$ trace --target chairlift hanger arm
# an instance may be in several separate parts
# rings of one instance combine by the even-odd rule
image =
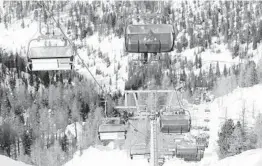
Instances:
[[[102,91],[103,94],[105,94],[105,92],[103,88],[98,82],[95,78],[94,76],[91,72],[86,64],[77,51],[77,50],[74,43],[68,38],[61,27],[62,26],[58,26],[59,29],[64,37],[69,43],[73,48],[75,52],[76,56],[77,55],[81,62],[88,71],[89,73],[95,81],[96,83]],[[42,4],[40,2],[36,2],[41,6],[43,6],[41,7],[45,9],[43,10],[46,10],[52,18],[55,23],[60,25],[56,20],[53,15],[52,12],[49,11],[43,1]]]

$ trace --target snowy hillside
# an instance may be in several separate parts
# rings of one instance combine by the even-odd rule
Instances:
[[[176,106],[183,107],[190,112],[187,117],[177,117],[187,123],[188,130],[180,135],[172,133],[164,134],[162,130],[156,130],[158,144],[159,156],[174,159],[166,159],[164,166],[178,165],[185,166],[234,166],[244,158],[254,161],[254,166],[261,163],[261,149],[253,150],[219,161],[219,159],[251,149],[262,147],[262,129],[259,137],[253,134],[257,142],[253,142],[248,139],[254,146],[248,146],[244,145],[234,152],[227,150],[222,158],[221,142],[226,145],[231,143],[233,148],[237,148],[232,132],[228,135],[232,136],[230,141],[220,141],[227,131],[237,131],[237,125],[233,124],[222,134],[224,124],[229,119],[233,119],[234,123],[239,122],[241,129],[237,136],[244,135],[242,131],[257,130],[259,113],[262,113],[262,40],[262,3],[235,1],[176,1],[159,2],[155,1],[68,1],[39,3],[35,2],[6,2],[3,10],[0,2],[0,152],[12,158],[42,166],[51,165],[78,166],[94,165],[131,166],[146,166],[150,164],[146,159],[136,160],[131,160],[129,154],[133,140],[137,145],[146,142],[146,146],[152,145],[150,141],[149,118],[143,122],[142,120],[132,120],[133,115],[120,114],[114,107],[121,104],[123,98],[119,92],[124,90],[151,89],[176,89],[180,87],[183,92],[182,97],[172,103]],[[29,72],[25,70],[27,63],[27,53],[29,41],[39,36],[38,29],[42,29],[43,34],[52,36],[61,34],[59,26],[76,47],[79,55],[74,58],[73,70],[65,71],[53,71]],[[133,45],[141,44],[141,39],[144,34],[124,34],[128,24],[145,24],[147,19],[134,18],[128,23],[128,17],[149,12],[154,13],[159,11],[168,18],[157,17],[148,24],[151,28],[147,34],[172,37],[168,43],[173,43],[173,51],[166,53],[159,53],[155,57],[149,54],[148,65],[131,60],[143,58],[140,53],[127,53],[123,44],[131,42],[124,37],[134,35],[138,36],[138,42]],[[125,140],[112,142],[107,146],[108,141],[101,141],[100,126],[106,114],[110,117],[118,117],[124,120],[127,127]],[[193,145],[197,151],[189,154],[190,158],[197,158],[198,162],[187,161],[185,156],[180,156],[184,160],[176,158],[174,154],[179,158],[177,142],[179,139]],[[172,28],[168,34],[164,29],[155,32],[153,24],[170,24]],[[56,42],[52,43],[45,38],[45,42],[33,41],[44,47],[57,46]],[[105,101],[100,95],[101,89],[96,89],[98,82],[108,95]],[[3,165],[12,165],[14,161],[0,155],[0,163],[11,162]],[[149,96],[145,98],[147,109],[154,103]],[[159,49],[161,51],[163,42],[159,39]],[[156,114],[158,127],[161,119]],[[205,136],[203,143],[198,140]],[[26,161],[21,155],[28,157]],[[139,111],[135,114],[144,114]]]
[[[262,113],[262,104],[260,100],[261,100],[262,90],[262,85],[257,85],[252,87],[246,88],[238,88],[236,89],[231,93],[225,96],[220,97],[214,100],[212,104],[210,105],[211,113],[211,119],[210,130],[211,134],[210,139],[210,144],[209,149],[213,152],[217,151],[217,144],[216,142],[218,138],[218,132],[222,124],[225,120],[226,119],[232,119],[236,122],[237,121],[242,121],[243,119],[243,108],[245,111],[244,115],[246,128],[247,127],[254,127],[254,123],[256,116],[260,113]]]
[[[5,156],[1,155],[0,156],[0,162],[2,166],[30,166],[30,165],[23,163],[19,161],[16,161]]]
[[[241,4],[235,6],[225,5],[219,1],[209,4],[204,2],[186,1],[180,1],[167,3],[164,7],[174,19],[175,32],[176,38],[175,51],[170,53],[172,60],[186,59],[194,63],[196,55],[202,58],[203,63],[202,70],[208,71],[209,66],[219,61],[220,71],[226,64],[227,68],[240,63],[240,56],[250,56],[250,60],[258,62],[262,55],[261,50],[262,44],[259,42],[261,33],[259,33],[261,23],[260,18],[252,19],[252,26],[256,26],[256,31],[250,35],[249,40],[256,35],[258,35],[258,40],[246,44],[245,36],[241,35],[236,39],[235,35],[230,35],[232,29],[239,29],[238,33],[244,33],[247,27],[251,29],[251,22],[246,21],[249,17],[241,17],[243,23],[234,22],[239,17],[253,10],[260,14],[258,4],[254,4],[249,6]],[[128,16],[134,13],[134,8],[138,11],[137,6],[130,8],[124,5],[118,9],[121,13],[114,13],[113,7],[114,1],[110,1],[102,7],[97,3],[95,8],[89,11],[88,4],[84,15],[78,19],[74,18],[79,16],[78,12],[83,13],[82,8],[74,7],[74,3],[69,3],[64,6],[64,10],[59,14],[55,15],[56,19],[61,19],[61,26],[63,30],[67,32],[67,36],[72,39],[78,46],[78,52],[88,66],[90,70],[101,85],[105,87],[107,91],[123,90],[128,79],[128,68],[130,67],[129,60],[133,58],[134,54],[129,54],[128,58],[124,52],[124,38],[123,34],[117,35],[117,30],[126,28],[119,21],[123,21],[122,14]],[[11,18],[4,18],[0,25],[0,47],[6,51],[18,52],[25,57],[29,40],[37,36],[37,23],[36,15],[33,11],[29,11],[24,19]],[[98,18],[98,22],[110,24],[108,17],[113,13],[118,16],[114,19],[118,19],[114,24],[114,31],[105,25],[100,27],[96,25],[94,19],[90,19],[90,12]],[[80,39],[75,39],[76,34],[80,36],[79,31],[74,29],[75,27],[81,30],[92,29],[93,33]],[[76,60],[76,70],[90,79],[90,75],[82,65],[79,60]],[[230,27],[227,28],[229,32],[225,34],[225,22],[222,20],[226,18],[230,23]],[[182,68],[179,63],[172,64],[174,70],[174,66],[180,70]],[[236,44],[234,40],[241,40],[240,44]],[[82,25],[81,19],[85,19],[85,25]],[[196,76],[200,69],[194,69]],[[233,15],[229,17],[229,11],[232,11]],[[191,69],[186,68],[186,72],[189,73]],[[96,3],[89,2],[92,7]],[[70,24],[75,20],[74,27]],[[213,28],[217,28],[215,33]],[[237,52],[235,46],[238,46]],[[246,45],[249,49],[246,51]],[[59,33],[59,30],[54,30]]]
[[[261,166],[262,164],[262,149],[256,149],[254,150],[250,150],[242,153],[238,155],[226,158],[220,161],[215,164],[211,165],[214,166],[238,166],[242,165],[257,166]]]
[[[113,149],[112,144],[108,147],[91,147],[88,149],[83,151],[83,154],[80,156],[78,151],[74,156],[75,157],[63,166],[86,166],[87,163],[94,165],[103,166],[101,165],[114,166],[149,166],[149,164],[146,159],[135,160],[131,160],[127,154],[126,151],[117,149]],[[262,164],[262,149],[254,149],[256,150],[251,150],[247,151],[235,156],[226,158],[222,160],[218,161],[212,161],[213,164],[208,163],[208,164],[203,161],[198,163],[188,163],[182,160],[178,159],[173,159],[166,162],[163,166],[174,166],[172,165],[181,166],[238,166],[242,165],[257,166],[261,166]]]
[[[95,147],[91,147],[83,151],[83,153],[80,157],[78,152],[73,156],[75,157],[63,166],[84,166],[92,164],[93,165],[101,166],[105,165],[110,166],[149,166],[149,164],[146,159],[138,160],[131,160],[128,154],[125,150],[114,149],[114,144],[111,143],[106,147],[99,146]]]

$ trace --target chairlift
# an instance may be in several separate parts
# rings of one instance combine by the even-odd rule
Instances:
[[[205,112],[208,113],[210,112],[210,109],[205,109]]]
[[[125,140],[126,138],[127,130],[125,124],[121,122],[120,118],[105,118],[103,124],[100,125],[98,131],[98,136],[101,141],[108,140]]]
[[[209,127],[204,127],[203,130],[206,131],[210,131]]]
[[[184,114],[166,115],[160,115],[160,131],[163,133],[178,133],[183,134],[181,133],[186,133],[190,132],[191,126],[191,117],[189,111],[185,110],[183,111],[188,113],[189,114],[183,113]]]
[[[148,53],[152,53],[155,55],[158,53],[169,52],[173,51],[174,47],[174,29],[173,25],[169,24],[135,24],[137,25],[132,24],[128,24],[128,26],[126,22],[125,33],[125,51],[129,53],[142,53],[144,58],[143,59],[144,63],[148,63]],[[161,16],[159,15],[147,15],[141,16],[143,15],[138,15],[135,17],[140,17],[153,18],[151,19]],[[129,20],[128,18],[127,23]]]
[[[145,159],[143,158],[149,159],[150,157],[150,149],[145,146],[147,145],[136,144],[138,145],[133,145],[130,150],[130,158],[133,159]]]
[[[177,145],[176,152],[176,157],[178,158],[182,158],[187,161],[194,161],[198,159],[199,153],[198,147],[195,145]]]
[[[73,66],[73,62],[74,58],[73,54],[73,47],[67,44],[68,41],[61,36],[52,36],[52,37],[45,35],[40,35],[40,36],[29,41],[27,54],[29,65],[29,70],[34,71],[39,71],[60,70],[72,70]],[[50,45],[42,44],[46,42],[44,41],[56,41],[53,43],[66,42],[64,43],[66,44],[57,46],[57,44],[53,45]],[[37,42],[38,45],[40,44],[40,46],[35,46],[31,46],[32,42]]]
[[[209,118],[205,118],[204,121],[205,122],[210,122],[210,119]]]
[[[208,138],[210,137],[197,137],[196,140],[197,145],[199,150],[206,150],[204,149],[208,147]]]

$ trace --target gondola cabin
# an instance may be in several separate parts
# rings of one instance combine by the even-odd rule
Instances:
[[[161,115],[160,118],[160,131],[163,133],[178,133],[183,134],[181,133],[186,133],[190,132],[191,125],[191,121],[189,116],[185,114],[179,114],[175,115]]]
[[[61,70],[72,70],[73,64],[73,55],[72,48],[69,46],[44,46],[42,47],[31,47],[29,50],[29,57],[28,55],[30,65],[29,66],[30,70],[34,71]]]
[[[98,136],[101,141],[106,140],[124,140],[126,139],[126,135],[127,131],[125,125],[123,124],[103,124],[99,126],[98,135]]]
[[[125,48],[127,52],[132,53],[153,53],[170,52],[173,50],[174,44],[174,30],[172,25],[168,24],[146,24],[142,25],[129,25],[126,27],[125,38]]]

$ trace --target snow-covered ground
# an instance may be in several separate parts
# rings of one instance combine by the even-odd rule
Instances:
[[[29,165],[19,161],[16,161],[12,159],[2,155],[0,155],[0,165],[3,166],[31,166]]]
[[[253,150],[250,150],[242,153],[238,155],[226,158],[222,160],[221,160],[215,164],[211,165],[214,166],[240,166],[244,165],[253,166],[261,166],[262,164],[262,149],[257,149]]]
[[[115,149],[113,148],[114,144],[111,144],[107,147],[98,146],[96,147],[91,147],[88,149],[83,151],[83,155],[80,155],[80,152],[75,153],[74,158],[63,166],[79,166],[94,165],[101,166],[105,165],[110,166],[150,166],[146,159],[135,160],[131,160],[127,154],[125,150]],[[238,166],[242,165],[257,166],[262,166],[262,149],[255,149],[247,151],[235,156],[229,157],[219,161],[206,162],[203,160],[200,162],[186,162],[180,159],[172,159],[166,162],[163,166],[174,166],[172,165],[181,166]]]
[[[115,144],[111,143],[106,147],[100,146],[95,147],[91,147],[86,150],[84,150],[82,155],[80,156],[79,157],[79,152],[75,153],[74,158],[64,165],[65,166],[84,166],[88,165],[101,166],[107,165],[105,166],[149,166],[149,164],[146,159],[136,160],[131,160],[128,154],[125,150],[113,149],[114,145]]]

